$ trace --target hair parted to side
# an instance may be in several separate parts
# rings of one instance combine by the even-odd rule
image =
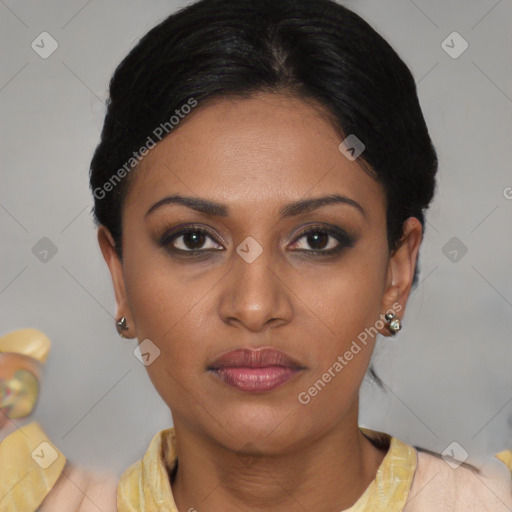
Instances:
[[[121,62],[112,76],[106,115],[100,141],[91,160],[90,186],[94,196],[93,214],[96,225],[103,225],[112,233],[118,255],[122,258],[122,211],[124,199],[136,169],[123,173],[123,178],[101,195],[94,191],[106,191],[105,184],[123,167],[146,142],[149,136],[194,99],[200,109],[211,100],[224,97],[245,98],[260,92],[288,94],[320,105],[342,140],[352,133],[366,145],[358,160],[384,187],[387,203],[387,236],[390,253],[400,246],[403,234],[403,223],[409,217],[416,217],[425,229],[424,214],[434,195],[438,160],[420,106],[414,79],[407,66],[388,43],[360,16],[331,0],[200,0],[169,16],[148,32]],[[417,264],[413,284],[417,285],[419,268]]]

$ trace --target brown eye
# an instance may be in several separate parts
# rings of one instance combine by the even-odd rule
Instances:
[[[324,249],[328,246],[329,242],[329,238],[333,238],[329,234],[319,231],[313,231],[306,235],[306,240],[309,246],[316,250]]]
[[[205,242],[206,236],[203,232],[195,231],[190,231],[181,235],[183,241],[183,245],[188,249],[196,250],[201,248]]]
[[[165,234],[159,244],[177,252],[190,252],[192,253],[205,252],[213,250],[221,250],[224,248],[219,245],[208,231],[202,228],[194,227],[190,227]]]
[[[307,252],[327,255],[339,252],[346,247],[352,247],[355,242],[354,238],[341,229],[333,227],[316,227],[310,228],[302,232],[295,240],[293,245],[293,249],[302,252]],[[302,239],[304,241],[299,243]]]

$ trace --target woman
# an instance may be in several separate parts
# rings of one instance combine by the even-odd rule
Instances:
[[[126,470],[117,487],[118,511],[340,511],[511,510],[512,504],[510,472],[500,460],[484,471],[416,449],[392,436],[358,427],[358,390],[369,365],[377,334],[390,337],[399,332],[411,290],[417,282],[419,250],[424,230],[424,215],[434,195],[437,159],[418,101],[414,78],[392,48],[360,16],[329,0],[202,0],[167,18],[145,36],[118,67],[110,83],[110,98],[102,135],[92,161],[90,178],[100,248],[112,275],[117,304],[117,327],[122,337],[139,339],[140,356],[156,389],[172,412],[174,426],[156,434],[143,459]]]

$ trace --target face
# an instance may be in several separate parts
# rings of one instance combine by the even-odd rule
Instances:
[[[126,316],[131,335],[161,353],[146,368],[156,389],[172,411],[174,423],[209,438],[234,451],[251,441],[262,452],[280,453],[316,439],[337,426],[357,423],[358,391],[370,360],[377,330],[386,335],[382,314],[390,310],[402,318],[412,280],[417,253],[421,239],[421,226],[417,219],[407,219],[403,246],[390,256],[386,236],[386,198],[382,187],[355,162],[348,159],[338,149],[341,140],[319,107],[292,97],[260,94],[250,99],[223,99],[195,109],[173,133],[149,151],[136,170],[123,209],[123,263],[116,256],[108,232],[101,227],[97,238],[113,276],[119,316]],[[294,368],[272,374],[274,388],[243,388],[256,377],[249,372],[234,378],[232,369],[223,373],[210,370],[215,360],[234,349],[271,347],[285,353]],[[162,200],[172,195],[209,202],[196,204]],[[322,197],[330,200],[311,202]]]

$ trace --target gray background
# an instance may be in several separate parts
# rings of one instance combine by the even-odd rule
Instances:
[[[1,121],[0,252],[0,335],[25,326],[41,329],[54,342],[45,371],[41,398],[34,415],[57,446],[74,462],[91,467],[102,466],[120,472],[142,455],[155,432],[171,425],[170,413],[153,388],[141,363],[132,355],[137,341],[121,341],[114,328],[115,303],[109,274],[98,247],[90,211],[93,200],[88,188],[88,165],[101,131],[108,81],[116,65],[145,32],[185,2],[156,0],[136,1],[26,1],[0,0],[0,117]],[[361,425],[389,432],[407,442],[442,452],[454,439],[469,452],[469,462],[512,445],[512,271],[512,175],[511,171],[512,77],[510,57],[512,1],[366,0],[344,2],[367,20],[392,44],[414,73],[422,106],[440,159],[437,195],[429,213],[427,229],[420,256],[421,280],[409,303],[403,330],[395,340],[380,339],[374,359],[378,372],[388,387],[386,394],[370,383],[363,384]],[[44,30],[50,33],[60,46],[52,55],[43,60],[30,45]],[[470,44],[467,50],[455,60],[440,45],[455,30]],[[49,238],[58,251],[44,263],[34,255],[33,248],[43,236]]]

